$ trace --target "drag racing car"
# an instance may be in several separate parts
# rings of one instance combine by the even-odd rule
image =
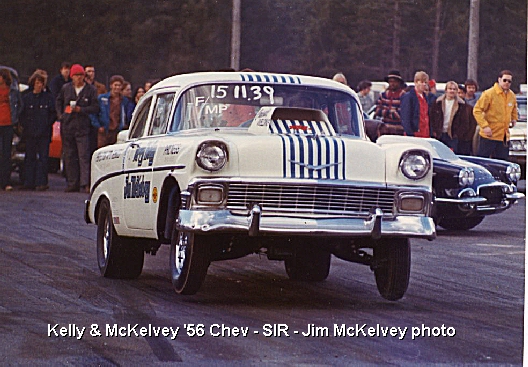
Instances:
[[[521,176],[521,169],[518,164],[506,161],[470,156],[458,156],[442,142],[432,138],[419,138],[390,135],[383,135],[377,139],[377,145],[392,144],[399,142],[404,142],[419,145],[431,151],[434,163],[433,191],[434,195],[434,201],[433,216],[437,224],[446,229],[455,230],[467,230],[473,228],[482,222],[485,216],[503,212],[524,198],[524,194],[518,192],[516,186]]]
[[[154,254],[162,244],[170,245],[170,271],[174,290],[180,294],[194,294],[201,288],[211,261],[229,260],[252,254],[265,254],[269,260],[284,261],[286,273],[292,280],[321,281],[328,277],[332,254],[348,261],[367,265],[373,270],[378,290],[388,300],[399,300],[407,290],[410,273],[410,238],[434,239],[436,232],[432,216],[432,157],[428,149],[416,144],[372,144],[365,134],[358,96],[347,86],[322,78],[294,75],[248,72],[209,72],[173,76],[158,83],[143,96],[135,110],[129,130],[120,133],[117,143],[97,150],[92,157],[91,192],[86,204],[85,221],[97,224],[97,255],[100,272],[104,277],[135,278],[142,272],[144,253]]]

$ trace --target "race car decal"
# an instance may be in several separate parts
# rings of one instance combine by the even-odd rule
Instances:
[[[130,176],[130,175],[125,178],[124,195],[124,199],[144,198],[145,203],[149,203],[150,199],[150,187],[151,181],[144,181],[144,176],[140,175],[136,176]]]
[[[247,82],[255,82],[282,83],[297,84],[301,84],[301,81],[299,77],[290,75],[270,74],[241,74],[242,81]]]
[[[141,147],[136,150],[134,154],[133,162],[137,162],[138,163],[138,167],[142,166],[142,164],[144,160],[148,160],[148,166],[152,166],[153,164],[154,157],[156,152],[156,148],[154,147]]]
[[[345,180],[345,146],[344,142],[340,137],[332,136],[332,132],[328,129],[325,130],[326,124],[312,121],[295,121],[285,120],[278,123],[270,124],[270,129],[281,137],[283,148],[283,178],[336,179]]]
[[[154,187],[152,191],[152,198],[154,203],[157,203],[158,197],[158,191],[157,187]]]
[[[181,144],[172,144],[165,146],[165,147],[163,151],[163,155],[174,155],[178,154],[181,148]]]
[[[102,151],[97,153],[95,158],[95,162],[98,162],[120,158],[123,151],[123,148],[118,150]]]

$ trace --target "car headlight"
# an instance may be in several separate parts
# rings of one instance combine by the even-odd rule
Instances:
[[[506,171],[506,175],[510,181],[510,182],[515,183],[521,178],[521,169],[519,165],[517,164],[511,164],[507,167]]]
[[[408,178],[413,180],[417,180],[421,179],[425,177],[429,171],[431,167],[431,162],[430,157],[428,152],[420,150],[411,150],[404,153],[400,161],[400,169],[404,176]]]
[[[196,156],[196,162],[198,166],[207,171],[218,171],[222,169],[227,162],[228,158],[227,149],[226,145],[222,142],[216,141],[208,141],[203,143],[202,143],[198,149]]]
[[[475,175],[473,170],[469,168],[464,168],[459,171],[458,179],[459,177],[459,185],[462,186],[468,186],[473,184],[475,179]]]

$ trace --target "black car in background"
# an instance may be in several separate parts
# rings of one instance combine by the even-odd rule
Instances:
[[[418,144],[430,150],[433,160],[433,192],[434,196],[433,217],[437,225],[450,230],[467,230],[473,228],[482,222],[485,216],[500,213],[509,208],[525,196],[517,191],[517,183],[521,176],[521,170],[518,164],[506,161],[469,156],[456,156],[446,145],[435,139],[418,138],[392,135],[385,135],[376,139],[377,144],[392,144],[397,142]]]

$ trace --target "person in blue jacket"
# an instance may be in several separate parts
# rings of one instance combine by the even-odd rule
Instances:
[[[116,143],[118,132],[129,127],[132,116],[134,105],[128,98],[122,95],[121,89],[124,83],[124,78],[119,75],[115,75],[110,78],[109,84],[110,88],[110,92],[98,96],[100,111],[97,119],[92,119],[92,124],[98,128],[98,148]]]
[[[51,92],[46,89],[47,77],[47,73],[41,70],[36,70],[29,79],[30,91],[23,96],[23,108],[19,119],[22,129],[26,144],[26,148],[24,166],[24,183],[22,189],[31,190],[43,191],[48,189],[48,163],[51,128],[55,120],[56,115],[53,97]]]
[[[402,96],[400,113],[402,125],[407,136],[423,137],[427,138],[430,137],[429,111],[427,97],[425,92],[429,79],[428,74],[423,71],[419,71],[415,73],[414,82],[415,86],[410,88],[410,90]]]

